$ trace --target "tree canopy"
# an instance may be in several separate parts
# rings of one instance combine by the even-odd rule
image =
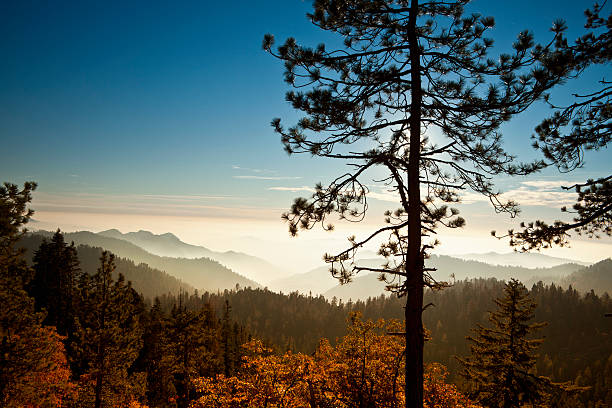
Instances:
[[[573,102],[565,106],[557,106],[553,100],[546,98],[553,110],[553,114],[545,119],[535,128],[534,147],[542,151],[549,164],[557,167],[562,172],[568,172],[585,165],[584,151],[605,149],[612,138],[612,82],[604,77],[588,90],[573,94]],[[612,174],[604,174],[598,178],[594,178],[568,186],[562,186],[566,190],[575,190],[577,194],[576,203],[570,208],[562,207],[560,211],[574,214],[572,222],[558,220],[550,224],[542,220],[522,224],[519,231],[509,230],[508,235],[511,239],[510,244],[523,251],[567,245],[572,231],[594,238],[603,235],[612,236]],[[581,77],[586,70],[595,66],[610,67],[612,60],[612,12],[607,18],[602,15],[603,5],[595,4],[592,8],[585,11],[587,33],[577,39],[572,45],[563,37],[559,38],[554,49],[548,51],[548,55],[563,55],[563,58],[554,58],[566,63],[565,74],[568,79]]]
[[[285,64],[285,81],[295,89],[287,93],[286,98],[303,116],[296,124],[287,128],[277,118],[271,122],[288,153],[304,153],[347,161],[348,171],[326,184],[317,184],[311,198],[297,198],[284,216],[292,235],[320,224],[327,230],[333,229],[334,214],[345,220],[356,222],[364,219],[368,206],[369,184],[375,179],[381,187],[396,194],[398,207],[385,212],[386,224],[362,239],[351,237],[349,247],[342,252],[325,256],[333,274],[344,283],[361,270],[378,272],[391,291],[407,296],[406,313],[406,406],[422,407],[423,286],[444,286],[432,278],[424,264],[427,252],[437,244],[434,236],[438,227],[458,228],[466,222],[451,205],[460,201],[460,192],[470,190],[487,197],[498,212],[517,214],[517,203],[502,201],[492,179],[499,174],[524,175],[543,168],[544,162],[520,164],[502,146],[501,125],[526,109],[560,79],[566,66],[564,53],[548,53],[555,40],[545,46],[535,45],[532,35],[526,31],[520,33],[510,52],[491,57],[493,40],[487,36],[494,23],[493,17],[463,13],[468,0],[445,2],[411,0],[343,1],[317,0],[309,17],[315,26],[338,35],[344,46],[329,50],[323,43],[313,48],[299,45],[292,37],[275,49],[272,35],[264,37],[263,47]],[[363,245],[383,239],[379,252],[387,260],[379,269],[353,264],[356,251]],[[555,38],[561,36],[565,25],[556,23],[553,27]]]

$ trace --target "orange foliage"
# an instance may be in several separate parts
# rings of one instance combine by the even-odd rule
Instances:
[[[313,406],[336,408],[346,408],[356,406],[385,407],[401,407],[404,403],[404,383],[403,338],[385,334],[401,330],[401,324],[397,321],[363,322],[358,315],[353,315],[346,336],[338,341],[337,347],[332,347],[327,340],[322,340],[313,356],[288,352],[283,355],[275,355],[258,340],[253,340],[244,346],[247,352],[239,374],[235,377],[218,376],[214,378],[200,378],[194,381],[196,388],[202,396],[192,404],[192,408],[215,407],[220,408],[297,407]],[[442,365],[433,365],[428,368],[425,378],[426,408],[473,408],[477,407],[457,391],[455,386],[444,383],[446,372]]]
[[[429,408],[450,408],[454,407],[471,408],[479,408],[479,405],[469,400],[467,397],[460,393],[455,385],[444,383],[445,379],[448,374],[446,367],[438,363],[432,363],[427,366],[424,376],[424,405]]]
[[[12,384],[11,396],[7,402],[9,406],[34,408],[43,407],[62,407],[69,406],[76,397],[76,386],[70,380],[70,370],[67,363],[65,349],[62,342],[64,338],[57,333],[54,327],[38,327],[33,329],[29,336],[22,336],[18,341],[19,347],[30,356],[37,359],[36,369],[27,373]]]

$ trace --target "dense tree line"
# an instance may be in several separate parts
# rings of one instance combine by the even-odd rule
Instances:
[[[310,354],[316,350],[320,338],[328,338],[331,343],[345,335],[345,322],[349,312],[360,311],[365,319],[402,319],[401,300],[393,296],[382,296],[364,301],[350,302],[328,301],[322,296],[316,297],[297,294],[282,295],[263,289],[244,288],[239,290],[191,295],[186,302],[194,309],[203,304],[212,304],[217,311],[227,302],[231,305],[237,319],[253,336],[264,340],[279,352],[288,350]],[[592,390],[580,393],[578,399],[587,406],[589,401],[605,400],[608,391],[594,385],[600,379],[590,374],[584,375],[583,370],[599,361],[598,370],[603,371],[612,353],[609,341],[612,331],[612,322],[603,316],[612,309],[612,300],[608,294],[599,296],[592,292],[581,294],[573,288],[564,289],[555,285],[546,286],[540,283],[529,289],[529,295],[537,306],[534,312],[535,321],[548,323],[539,330],[538,336],[544,339],[538,350],[535,370],[538,375],[548,377],[557,382],[575,381],[582,386],[593,386]],[[458,375],[460,368],[456,356],[466,356],[470,351],[466,337],[472,334],[471,328],[488,323],[488,312],[495,309],[494,299],[502,297],[505,283],[494,279],[477,279],[455,283],[453,287],[440,291],[425,291],[425,304],[431,304],[424,322],[428,337],[424,352],[425,362],[438,362],[448,367],[450,380],[460,384],[463,380]],[[172,299],[161,298],[162,303],[172,304]]]
[[[402,336],[389,336],[387,332],[401,330],[401,321],[380,319],[376,322],[362,320],[359,313],[352,313],[347,326],[347,333],[333,346],[326,340],[321,340],[312,354],[286,352],[277,354],[256,339],[244,345],[247,353],[236,376],[220,375],[216,377],[198,378],[196,384],[200,395],[193,407],[236,408],[284,407],[324,407],[337,408],[360,407],[397,407],[403,405],[405,396],[402,384],[404,379],[403,358],[404,342]],[[445,382],[446,369],[438,364],[432,364],[427,367],[425,378],[425,405],[429,408],[479,408],[475,404],[458,391],[456,386]]]

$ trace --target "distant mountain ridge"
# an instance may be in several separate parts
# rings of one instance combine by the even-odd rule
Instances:
[[[593,290],[596,294],[601,295],[606,292],[610,295],[612,295],[612,259],[608,258],[599,262],[579,270],[559,280],[557,283],[564,287],[572,286],[575,289],[582,292],[586,292]]]
[[[80,232],[64,233],[65,242],[73,242],[94,247],[99,247],[110,251],[119,257],[127,258],[138,264],[143,262],[152,268],[158,269],[178,278],[199,290],[215,291],[235,288],[236,284],[242,287],[260,287],[258,283],[243,276],[231,270],[214,260],[207,258],[190,259],[158,256],[126,240],[103,236],[87,231],[78,231]],[[34,233],[50,238],[53,233],[46,231],[38,231]]]
[[[444,255],[433,255],[427,261],[427,265],[438,269],[433,274],[434,278],[441,281],[463,280],[473,278],[488,278],[492,277],[505,280],[515,278],[524,281],[542,276],[549,276],[560,279],[569,275],[583,268],[581,265],[570,263],[547,268],[530,268],[511,266],[492,265],[481,262],[461,259]],[[316,295],[322,294],[327,297],[362,299],[372,296],[378,296],[384,292],[385,283],[378,281],[378,274],[363,272],[353,278],[353,282],[345,285],[339,285],[337,280],[332,277],[327,266],[323,266],[305,273],[299,274],[269,283],[270,289],[287,293],[294,291],[298,291],[305,294],[311,292]],[[356,263],[363,266],[378,267],[385,261],[381,258],[360,260]]]
[[[468,260],[472,260],[482,262],[493,265],[510,266],[518,266],[528,268],[545,268],[557,266],[570,263],[587,266],[592,263],[575,260],[565,258],[555,257],[539,253],[527,253],[513,252],[505,253],[489,252],[487,253],[476,253],[453,255],[453,257]]]
[[[176,295],[182,292],[192,293],[195,288],[175,277],[163,271],[151,267],[143,263],[137,264],[126,258],[118,257],[115,261],[117,267],[116,272],[123,274],[127,281],[131,281],[134,289],[140,293],[146,298],[152,299],[157,296],[166,295],[170,293]],[[91,275],[95,273],[100,263],[99,259],[103,248],[79,244],[76,248],[81,270]],[[28,234],[20,239],[19,246],[26,249],[25,257],[29,264],[32,264],[34,254],[38,249],[45,238],[41,235],[35,234]]]
[[[516,278],[522,281],[529,287],[540,280],[548,284],[553,283],[564,288],[571,286],[575,289],[583,293],[593,290],[600,295],[605,292],[612,293],[612,260],[607,259],[586,267],[575,264],[564,264],[549,268],[526,268],[507,266],[490,265],[475,261],[467,261],[447,256],[432,256],[428,264],[439,269],[434,274],[435,279],[448,280],[448,271],[454,271],[456,281],[475,278],[495,278],[501,280]],[[371,273],[357,277],[350,283],[346,285],[336,285],[323,293],[326,298],[330,299],[334,297],[345,300],[351,299],[356,300],[379,296],[386,293],[384,289],[385,284],[377,279],[379,274]]]
[[[124,240],[138,246],[151,253],[159,256],[191,259],[200,258],[209,258],[250,279],[263,284],[273,280],[288,276],[282,269],[258,257],[235,251],[217,252],[201,246],[192,245],[182,241],[172,233],[158,234],[143,230],[135,232],[121,233],[117,228],[104,231],[98,232],[97,235]]]

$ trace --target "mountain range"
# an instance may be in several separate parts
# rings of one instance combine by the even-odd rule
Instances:
[[[170,294],[177,294],[181,292],[193,293],[194,287],[167,273],[151,267],[143,263],[137,264],[129,259],[119,257],[115,259],[116,269],[116,274],[121,273],[127,280],[132,282],[133,288],[147,298],[151,299],[155,297]],[[100,264],[99,260],[103,249],[98,247],[93,247],[81,244],[76,247],[81,271],[85,272],[91,275],[95,273]],[[25,249],[25,256],[29,264],[33,264],[33,256],[40,246],[45,237],[37,234],[28,234],[20,239],[20,246]]]
[[[108,237],[87,231],[78,231],[80,232],[64,233],[65,242],[73,242],[78,245],[84,245],[106,249],[120,257],[129,259],[138,264],[143,263],[151,267],[165,272],[177,278],[199,290],[214,291],[232,289],[237,285],[244,287],[259,287],[259,284],[209,258],[204,258],[189,259],[155,255],[136,245],[125,240]],[[49,238],[53,233],[44,231],[38,231],[34,233]]]
[[[531,253],[512,252],[506,253],[489,252],[487,253],[475,253],[454,255],[454,257],[468,260],[472,260],[482,262],[493,265],[514,266],[519,266],[529,268],[545,268],[557,266],[564,264],[571,263],[586,266],[590,265],[591,263],[546,255],[537,252]]]
[[[586,267],[580,264],[571,262],[544,268],[528,268],[519,266],[493,265],[487,263],[442,255],[433,255],[427,261],[427,265],[438,269],[431,274],[436,280],[450,282],[476,278],[495,278],[505,280],[516,278],[529,285],[541,280],[550,283],[555,283],[566,287],[572,284],[574,288],[584,291],[599,287],[596,291],[602,293],[606,291],[612,293],[612,266],[608,268],[606,261],[600,262],[601,266]],[[385,283],[378,280],[378,273],[362,272],[354,277],[351,283],[339,285],[337,280],[332,277],[328,267],[324,266],[307,272],[271,282],[268,287],[272,290],[288,293],[296,291],[306,294],[323,295],[328,298],[336,298],[346,300],[366,299],[370,297],[376,297],[384,293]],[[357,262],[360,266],[377,267],[381,265],[381,259],[365,259]],[[594,277],[594,270],[600,271],[602,268],[608,270],[608,275],[601,273]],[[545,260],[546,255],[541,255],[541,259]]]
[[[237,286],[258,288],[265,285],[272,291],[288,293],[297,292],[346,300],[366,299],[384,294],[385,283],[379,281],[377,273],[360,272],[349,284],[341,285],[331,275],[328,265],[319,267],[307,272],[287,276],[281,269],[260,258],[235,251],[216,252],[206,248],[185,243],[171,233],[157,235],[147,231],[124,233],[114,229],[95,233],[84,231],[64,234],[67,242],[73,241],[77,244],[106,249],[123,258],[170,275],[189,287],[210,291],[232,289]],[[451,282],[474,278],[495,278],[505,280],[517,278],[529,286],[539,281],[554,283],[566,287],[570,285],[583,292],[593,289],[598,293],[612,292],[612,261],[607,260],[585,267],[585,263],[539,254],[489,254],[468,254],[460,257],[478,257],[490,261],[486,262],[442,255],[432,255],[427,261],[427,265],[438,269],[431,274],[436,280]],[[358,260],[360,266],[379,267],[384,261],[379,258]],[[551,265],[546,267],[531,268],[512,265],[520,260],[529,265]],[[35,234],[51,237],[51,232],[40,231]]]
[[[164,257],[185,258],[189,259],[204,258],[209,258],[250,279],[259,283],[264,284],[288,275],[282,269],[258,257],[235,251],[217,252],[201,246],[192,245],[184,242],[171,233],[157,235],[148,231],[140,230],[136,232],[121,233],[117,228],[99,232],[96,235],[112,238],[125,240],[153,254]]]
[[[549,268],[526,268],[490,265],[475,261],[468,261],[446,256],[432,256],[429,265],[437,267],[438,271],[433,275],[437,279],[448,281],[448,276],[444,277],[443,270],[452,270],[457,281],[475,278],[496,278],[502,280],[517,278],[529,287],[541,280],[545,283],[553,283],[564,288],[571,286],[575,289],[583,293],[591,290],[600,295],[606,292],[612,295],[612,260],[608,258],[597,263],[586,267],[576,264],[564,264]],[[370,297],[377,297],[385,293],[385,284],[378,280],[378,274],[370,273],[355,278],[351,283],[343,285],[336,285],[321,294],[329,299],[336,298],[346,301],[350,299],[355,300],[359,299],[364,300]]]

